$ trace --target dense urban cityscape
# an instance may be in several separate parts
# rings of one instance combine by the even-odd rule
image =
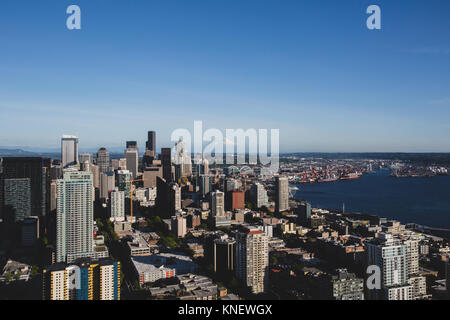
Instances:
[[[387,1],[212,0],[74,0],[0,0],[0,300],[5,306],[2,317],[88,317],[104,320],[112,316],[191,319],[290,318],[313,312],[315,317],[406,317],[416,309],[445,312],[450,296],[450,45],[450,1],[432,0]]]
[[[450,262],[449,230],[430,228],[410,222],[406,224],[380,216],[346,211],[344,205],[341,210],[314,207],[296,194],[303,183],[333,183],[338,180],[353,180],[383,168],[389,168],[393,180],[405,176],[425,175],[431,179],[436,175],[448,175],[449,166],[444,164],[424,166],[401,160],[381,159],[345,159],[305,158],[294,155],[281,156],[279,172],[268,174],[258,162],[241,165],[219,165],[201,154],[191,154],[180,139],[174,146],[156,150],[156,132],[148,131],[144,154],[139,150],[137,141],[126,141],[123,155],[110,154],[104,146],[95,154],[79,152],[81,142],[76,136],[64,135],[61,139],[61,154],[52,159],[43,157],[0,157],[0,202],[2,211],[0,226],[0,299],[82,300],[249,300],[253,299],[336,300],[441,300],[449,298],[450,280]],[[371,288],[368,284],[374,266],[382,270],[379,287]]]

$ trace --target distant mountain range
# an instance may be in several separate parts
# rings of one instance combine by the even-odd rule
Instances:
[[[0,147],[0,157],[40,157],[56,159],[60,159],[61,152],[59,148],[37,148],[15,147]],[[119,147],[113,147],[111,148],[107,148],[112,158],[117,158],[123,156],[124,149]],[[96,154],[98,149],[91,148],[93,149],[85,149],[78,151],[81,153],[89,153]]]
[[[307,152],[303,153],[280,153],[281,160],[290,161],[285,157],[310,158],[335,159],[372,159],[395,160],[399,160],[408,161],[425,165],[450,165],[450,153],[399,153],[389,152],[385,153],[381,152],[371,153],[330,153]],[[11,147],[4,147],[0,146],[0,157],[40,157],[56,159],[60,159],[61,152],[59,148]],[[123,156],[124,149],[120,147],[107,147],[108,151],[110,152],[111,158],[119,158]],[[88,148],[80,150],[80,153],[91,153],[96,154],[98,148]]]
[[[60,156],[61,150],[60,148],[54,148],[48,147],[50,148],[31,147],[13,146],[0,146],[0,156],[18,157],[35,156],[39,156],[57,158]],[[106,147],[108,151],[112,154],[124,154],[124,147]],[[83,149],[79,149],[79,153],[91,153],[96,154],[99,148],[87,148]]]
[[[27,151],[20,149],[8,149],[0,148],[0,156],[18,157],[39,156],[40,154],[38,153]]]

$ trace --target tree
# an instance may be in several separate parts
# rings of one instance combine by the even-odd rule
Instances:
[[[270,265],[277,265],[278,263],[278,258],[276,256],[272,255],[270,257]]]

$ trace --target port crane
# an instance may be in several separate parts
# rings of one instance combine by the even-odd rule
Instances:
[[[134,180],[129,180],[125,182],[128,184],[130,184],[130,216],[133,217],[133,184],[135,182],[142,182],[145,180],[143,179],[132,179]]]

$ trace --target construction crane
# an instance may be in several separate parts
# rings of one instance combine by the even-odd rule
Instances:
[[[134,180],[130,180],[126,181],[127,185],[129,182],[130,186],[130,216],[133,217],[133,196],[132,183],[136,182],[145,181],[142,179],[136,179]]]

